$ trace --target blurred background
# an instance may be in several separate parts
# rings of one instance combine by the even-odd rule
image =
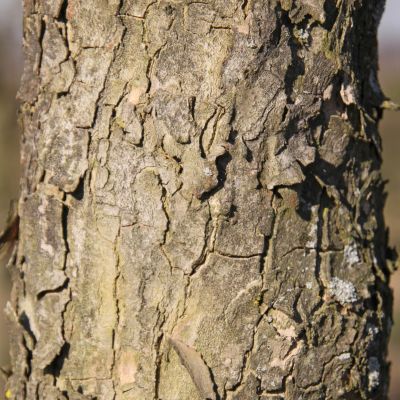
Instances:
[[[3,230],[8,212],[10,200],[18,198],[18,146],[19,138],[17,124],[17,103],[15,99],[22,67],[21,41],[22,31],[22,19],[21,0],[0,0],[0,231]],[[383,140],[384,157],[383,170],[383,176],[390,181],[387,186],[388,196],[385,210],[386,222],[390,229],[390,235],[391,245],[400,248],[400,112],[386,111],[380,129]],[[380,81],[385,94],[395,102],[400,104],[400,0],[387,0],[386,9],[381,24],[379,36],[380,44]],[[400,271],[396,271],[392,278],[395,299],[394,312],[394,325],[390,345],[389,356],[392,363],[391,377],[390,400],[400,400]],[[5,260],[0,260],[0,310],[3,310],[9,294],[9,281],[6,268],[4,268]],[[0,313],[0,366],[7,366],[8,362],[7,336],[4,315]],[[3,399],[3,379],[0,373],[0,399]]]

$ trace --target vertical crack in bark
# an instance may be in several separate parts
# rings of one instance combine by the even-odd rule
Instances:
[[[111,373],[114,395],[113,399],[115,400],[117,396],[117,391],[116,387],[117,375],[116,367],[117,361],[117,353],[119,348],[118,337],[120,321],[120,306],[119,283],[121,276],[119,248],[120,236],[120,227],[114,244],[114,253],[116,257],[116,273],[114,279],[113,296],[114,294],[115,304],[116,318],[112,336],[112,347],[113,355],[111,367],[110,371]]]
[[[227,397],[227,392],[234,394],[240,391],[247,380],[248,376],[251,372],[249,365],[250,365],[251,355],[253,354],[255,342],[255,338],[257,333],[258,328],[262,320],[267,313],[270,308],[266,308],[259,316],[257,319],[253,329],[251,342],[249,348],[244,352],[243,357],[242,365],[239,382],[232,386],[232,387],[228,392],[224,386],[224,394],[222,400],[225,400]]]
[[[38,62],[38,76],[40,76],[42,66],[43,54],[43,40],[45,35],[46,29],[46,24],[44,18],[43,20],[43,16],[41,16],[41,20],[40,22],[41,24],[39,37],[38,39],[41,51],[40,52]]]
[[[248,376],[251,372],[249,365],[251,357],[254,351],[255,339],[259,325],[272,306],[271,304],[264,304],[264,295],[267,289],[266,287],[265,272],[272,267],[273,253],[273,248],[274,242],[277,238],[277,232],[279,217],[279,210],[274,206],[275,197],[274,193],[271,200],[271,204],[274,210],[274,215],[271,230],[272,232],[270,236],[264,236],[264,240],[262,252],[260,256],[260,264],[259,271],[262,281],[262,285],[260,298],[258,302],[259,316],[256,321],[254,326],[250,348],[244,353],[240,379],[238,383],[229,390],[230,393],[238,393],[242,388],[245,383]],[[225,393],[223,399],[227,396],[225,387]]]
[[[215,161],[218,173],[217,178],[217,185],[209,191],[205,192],[200,196],[200,200],[205,201],[207,200],[223,188],[227,178],[226,173],[227,168],[228,164],[232,161],[232,157],[229,151],[226,151],[225,153],[217,157]]]
[[[188,274],[184,274],[185,282],[184,290],[183,307],[182,312],[178,316],[177,321],[183,319],[187,309],[187,301],[190,295],[191,291],[191,285],[194,278],[197,275],[204,265],[207,265],[210,256],[214,251],[214,247],[216,238],[216,234],[218,229],[219,221],[218,217],[213,221],[209,202],[207,201],[209,213],[209,219],[208,219],[205,231],[206,238],[204,247],[201,255],[198,260],[194,263],[192,271]],[[209,224],[213,223],[213,227],[210,234]],[[177,323],[175,323],[172,329],[173,330]]]
[[[226,113],[226,108],[219,104],[217,104],[216,115],[216,117],[212,126],[212,134],[209,140],[209,141],[208,145],[204,148],[205,153],[209,153],[211,148],[214,143],[217,132],[218,124]]]
[[[161,348],[164,338],[163,327],[167,319],[164,313],[160,310],[159,305],[157,306],[158,318],[156,324],[153,329],[154,331],[154,335],[156,335],[156,329],[158,332],[155,342],[152,346],[155,352],[155,364],[154,387],[154,400],[159,400],[159,392],[161,376],[162,354]]]
[[[321,276],[321,256],[323,235],[324,223],[325,198],[326,196],[324,187],[320,195],[318,211],[317,231],[316,254],[316,265],[315,276],[319,286],[319,302],[312,311],[314,313],[322,306],[324,302],[325,292],[325,287],[322,281]]]
[[[67,11],[69,3],[69,0],[64,0],[61,6],[59,15],[58,16],[58,20],[63,23],[66,24],[68,21]],[[68,45],[67,47],[69,48]]]
[[[64,242],[65,246],[65,250],[63,270],[66,276],[66,280],[64,284],[60,289],[63,290],[67,290],[69,295],[68,301],[65,304],[61,314],[62,321],[61,328],[61,332],[64,343],[63,344],[58,355],[49,366],[49,371],[54,377],[56,384],[56,379],[60,374],[65,360],[68,356],[70,345],[66,338],[65,331],[66,318],[65,316],[68,306],[72,299],[71,288],[70,290],[69,284],[70,280],[67,273],[67,267],[68,257],[70,253],[70,248],[68,236],[68,223],[69,209],[64,201],[62,209],[62,229]],[[44,372],[46,373],[46,369]]]
[[[248,8],[250,2],[248,1],[250,0],[243,0],[241,6],[241,8],[243,11],[245,19],[247,18],[247,14],[248,12],[247,8]]]
[[[168,235],[170,230],[171,218],[167,210],[167,191],[163,184],[162,180],[160,175],[157,175],[158,180],[162,191],[161,201],[162,209],[166,218],[166,226],[163,233],[163,237],[161,242],[160,245],[160,249],[168,264],[170,268],[170,271],[171,275],[174,268],[175,268],[165,249],[165,245],[167,242]]]
[[[218,112],[218,108],[216,108],[201,127],[198,126],[197,123],[194,118],[193,118],[196,124],[197,129],[199,130],[199,146],[200,156],[204,159],[208,158],[207,157],[206,150],[208,153],[210,144],[207,149],[205,147],[203,142],[203,138],[206,131],[210,123],[217,114]],[[211,139],[210,138],[210,143],[212,143],[213,138],[215,134],[216,123],[218,119],[217,115],[215,122],[214,120],[213,129],[213,135]]]
[[[285,75],[285,90],[288,100],[288,104],[294,104],[295,100],[292,96],[293,95],[294,85],[296,81],[299,76],[304,75],[304,63],[303,59],[299,56],[298,51],[299,51],[298,46],[295,41],[294,30],[295,24],[293,24],[290,18],[288,11],[283,10],[278,3],[278,12],[280,13],[282,22],[287,28],[290,34],[290,37],[288,42],[291,52],[292,57],[292,61]]]

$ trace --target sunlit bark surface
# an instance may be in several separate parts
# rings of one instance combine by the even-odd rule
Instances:
[[[382,214],[384,185],[380,175],[381,147],[377,127],[383,99],[377,80],[376,31],[384,1],[359,0],[250,0],[180,1],[120,0],[25,0],[25,70],[20,91],[23,127],[21,196],[19,204],[20,235],[12,266],[14,286],[9,313],[13,364],[7,392],[12,399],[184,400],[325,399],[385,399],[388,383],[386,349],[391,321],[391,296],[388,285],[391,266]]]

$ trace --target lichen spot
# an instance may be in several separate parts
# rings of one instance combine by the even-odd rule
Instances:
[[[368,387],[370,391],[372,391],[376,389],[380,384],[380,365],[379,360],[375,357],[370,357],[368,361],[368,371],[369,369],[368,378]]]
[[[340,361],[346,361],[351,359],[351,354],[347,352],[340,354],[338,357]]]
[[[208,176],[212,176],[213,174],[213,173],[209,167],[205,167],[207,168],[204,168],[203,173],[204,171],[204,175]]]
[[[329,283],[328,288],[330,293],[337,301],[343,305],[349,303],[353,303],[357,301],[357,294],[354,285],[350,282],[344,281],[336,277],[334,277]]]
[[[356,243],[353,242],[353,243],[346,245],[344,249],[344,262],[349,265],[352,266],[356,264],[360,263],[360,260]]]

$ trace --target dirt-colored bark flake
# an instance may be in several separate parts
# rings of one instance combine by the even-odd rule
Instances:
[[[380,175],[381,147],[377,126],[385,99],[377,82],[377,55],[376,30],[385,1],[347,0],[206,0],[201,2],[156,0],[24,0],[25,67],[20,92],[23,129],[19,240],[10,265],[15,285],[6,310],[10,323],[12,370],[6,393],[11,399],[84,400],[124,400],[385,399],[388,386],[387,345],[391,322],[391,295],[388,285],[392,264],[382,213],[385,186]]]

